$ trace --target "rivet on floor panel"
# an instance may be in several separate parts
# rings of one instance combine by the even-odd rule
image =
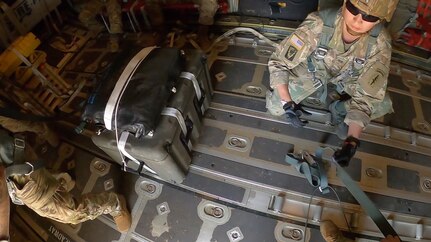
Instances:
[[[247,92],[253,94],[261,94],[262,92],[262,88],[255,86],[247,86],[246,89]]]
[[[428,191],[431,191],[431,180],[429,179],[424,179],[423,183],[421,184],[423,184],[423,188]]]
[[[366,174],[368,177],[377,178],[382,178],[382,171],[380,169],[372,168],[367,168],[366,170]]]
[[[170,212],[169,206],[168,206],[167,202],[164,202],[158,205],[157,206],[157,210],[159,215],[161,215],[166,214]]]
[[[114,183],[113,179],[109,179],[108,181],[107,179],[104,183],[104,187],[105,191],[106,191],[110,190],[114,188]]]
[[[224,215],[224,210],[220,207],[219,207],[212,205],[208,204],[204,209],[205,214],[206,214],[213,217],[218,218],[222,218]]]
[[[244,237],[239,227],[236,227],[232,229],[228,231],[227,230],[227,234],[229,238],[230,242],[236,242],[240,241],[245,238]]]
[[[153,194],[156,190],[156,186],[153,184],[146,184],[144,190],[151,194]]]
[[[239,148],[243,149],[244,148],[247,146],[247,141],[244,139],[237,137],[231,137],[228,141],[228,145],[232,147]]]
[[[285,226],[282,231],[282,234],[285,238],[296,241],[299,241],[303,239],[303,231],[299,229],[286,226]]]
[[[100,172],[102,172],[106,170],[106,165],[99,161],[96,161],[94,164],[94,168]]]

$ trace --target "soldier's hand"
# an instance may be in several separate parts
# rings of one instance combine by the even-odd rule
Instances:
[[[350,161],[354,155],[356,151],[357,147],[359,147],[360,143],[360,141],[356,138],[352,136],[348,136],[345,140],[341,148],[336,151],[333,156],[334,161],[341,165],[340,166],[344,167],[348,166]]]
[[[303,109],[301,105],[296,103],[292,101],[291,101],[289,102],[288,102],[283,105],[288,123],[292,125],[293,127],[297,128],[305,126],[308,122],[309,121],[299,119],[303,114],[306,115],[310,115],[312,114]]]

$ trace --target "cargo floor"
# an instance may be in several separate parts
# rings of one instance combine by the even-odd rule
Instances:
[[[313,151],[320,146],[339,147],[341,143],[329,123],[329,115],[326,109],[310,101],[308,109],[314,114],[309,118],[309,123],[304,129],[294,129],[287,125],[283,117],[275,117],[266,112],[265,95],[269,85],[269,76],[266,63],[273,49],[264,43],[251,38],[234,37],[228,42],[221,42],[208,53],[211,77],[214,83],[214,94],[211,105],[204,118],[203,131],[198,143],[193,145],[193,158],[189,173],[182,184],[171,184],[150,173],[143,176],[122,172],[103,152],[93,145],[87,135],[75,135],[71,129],[62,132],[64,146],[73,145],[75,149],[73,156],[55,167],[68,167],[75,174],[76,186],[73,192],[77,195],[89,192],[116,191],[126,195],[133,219],[132,227],[127,234],[117,233],[113,220],[108,216],[103,216],[76,226],[64,225],[36,216],[24,207],[17,207],[15,215],[28,222],[44,241],[219,241],[278,241],[324,241],[319,232],[319,220],[331,219],[345,231],[346,235],[359,241],[377,241],[380,236],[380,232],[335,174],[335,168],[327,163],[329,181],[334,191],[323,196],[283,160],[287,152]],[[431,126],[431,77],[429,73],[392,61],[389,88],[396,112],[374,122],[366,129],[362,137],[363,142],[347,171],[377,205],[405,241],[431,241]],[[90,41],[64,68],[63,76],[74,78],[91,77],[106,66],[112,55],[99,46],[100,42]],[[148,42],[151,37],[143,35],[135,37]],[[351,228],[350,232],[342,213],[341,206]],[[99,56],[95,61],[88,62],[95,53]]]

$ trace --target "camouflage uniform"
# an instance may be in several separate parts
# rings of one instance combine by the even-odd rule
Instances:
[[[117,0],[89,0],[85,5],[81,11],[79,15],[79,20],[85,24],[89,27],[97,14],[100,13],[101,9],[106,6],[107,13],[109,17],[110,33],[115,34],[123,33],[123,29],[121,15],[121,7]]]
[[[85,221],[94,219],[98,216],[104,214],[110,214],[114,217],[117,216],[121,209],[120,206],[119,195],[111,192],[104,192],[97,194],[86,194],[82,196],[79,202],[68,192],[63,188],[61,183],[49,172],[44,167],[37,170],[28,176],[24,175],[15,175],[10,178],[13,182],[14,189],[16,193],[16,197],[42,217],[46,217],[62,223],[78,224]]]
[[[13,196],[40,215],[63,223],[75,224],[94,219],[101,214],[109,214],[113,216],[120,231],[127,230],[130,225],[130,216],[127,210],[124,198],[115,193],[109,192],[104,192],[97,194],[84,194],[78,202],[69,192],[71,188],[66,186],[70,184],[60,182],[61,176],[56,177],[44,168],[40,168],[29,175],[10,175],[8,184],[14,192]],[[39,135],[47,135],[49,132],[50,140],[58,145],[58,137],[44,123],[16,120],[0,116],[0,124],[5,128],[12,132],[33,132]],[[24,151],[25,160],[31,162],[39,158],[31,145],[26,144]],[[0,136],[2,140],[3,149],[8,149],[8,143],[14,143],[13,138],[7,133],[2,131]],[[10,164],[11,157],[5,158],[2,153],[0,159],[0,163]]]
[[[334,33],[328,45],[329,49],[323,60],[316,60],[312,55],[318,46],[323,27],[323,21],[317,13],[311,13],[297,29],[288,37],[282,41],[269,61],[270,83],[271,89],[280,84],[287,84],[292,99],[295,103],[299,103],[318,90],[313,84],[312,73],[308,72],[307,59],[310,56],[316,68],[315,76],[322,81],[323,85],[330,83],[337,85],[337,92],[346,93],[352,98],[343,102],[347,112],[344,122],[348,124],[353,122],[363,127],[367,126],[371,119],[375,119],[393,111],[391,101],[386,92],[391,53],[390,37],[384,28],[377,37],[376,43],[370,50],[364,66],[360,69],[354,68],[354,57],[365,58],[370,36],[366,34],[350,45],[346,45],[342,40],[342,23],[343,19],[339,11],[334,26]],[[279,94],[275,91],[267,93],[267,108],[273,115],[280,115],[284,114]],[[349,71],[353,71],[353,75],[348,75]]]
[[[17,120],[2,116],[0,116],[0,126],[8,130],[13,133],[32,132],[36,134],[39,139],[44,139],[51,145],[55,147],[59,144],[59,139],[57,135],[50,129],[48,127],[46,123],[21,120]]]

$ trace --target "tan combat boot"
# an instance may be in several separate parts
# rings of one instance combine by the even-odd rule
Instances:
[[[349,239],[343,236],[342,232],[340,230],[332,221],[328,220],[326,221],[321,221],[320,224],[320,231],[322,236],[325,240],[327,242],[354,242],[354,240]]]
[[[126,232],[130,229],[132,221],[130,212],[129,212],[127,208],[127,204],[124,196],[120,195],[118,195],[119,205],[119,209],[118,207],[117,211],[111,213],[116,224],[117,228],[121,233],[125,233]]]

